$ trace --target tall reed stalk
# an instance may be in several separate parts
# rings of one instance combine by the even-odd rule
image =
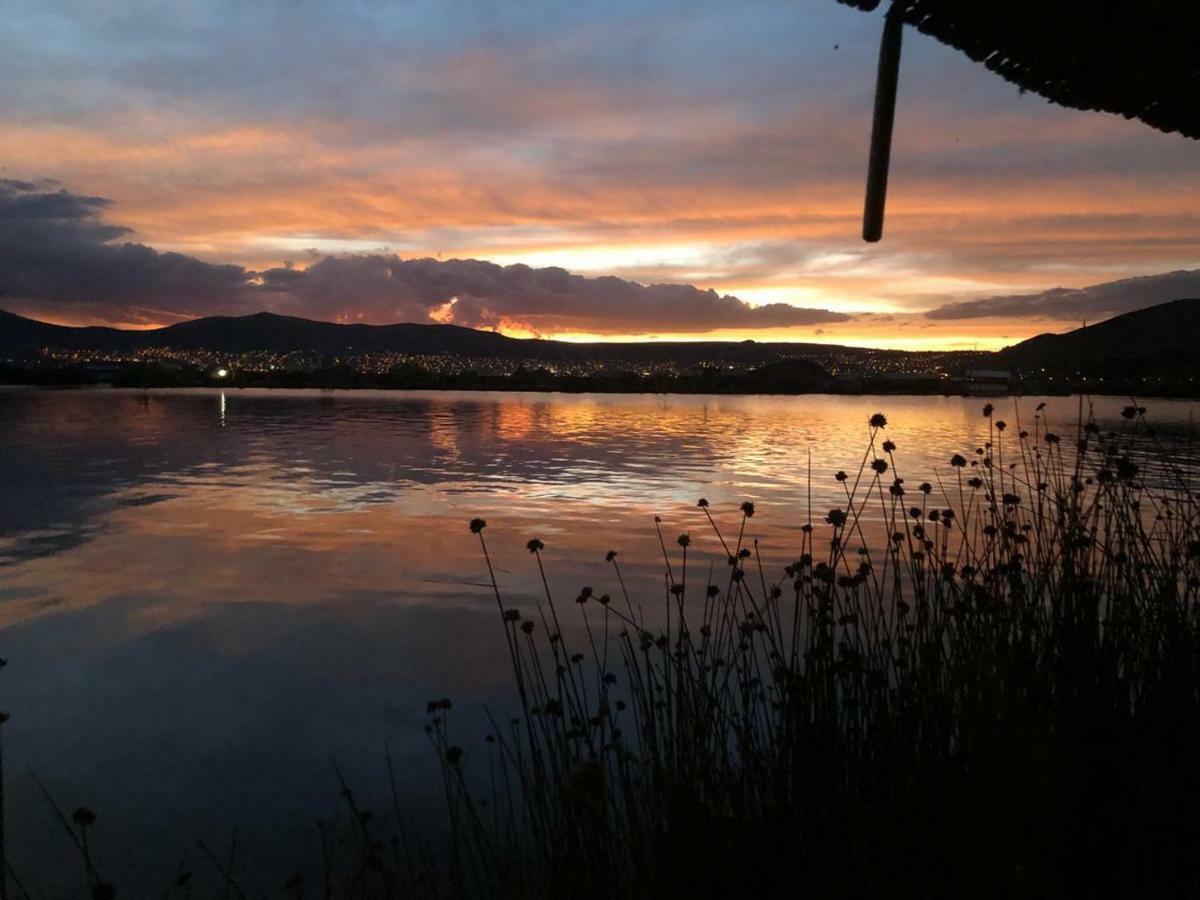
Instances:
[[[442,707],[433,708],[428,731],[439,752],[455,834],[455,887],[464,895],[498,897],[755,896],[782,882],[814,896],[1193,896],[1200,887],[1195,811],[1200,808],[1200,516],[1187,476],[1157,442],[1139,406],[1127,407],[1124,426],[1108,434],[1083,417],[1070,440],[1049,429],[1039,406],[1026,430],[1001,420],[985,406],[989,440],[969,458],[956,453],[930,483],[908,484],[883,414],[871,416],[859,470],[835,475],[845,500],[802,528],[792,563],[770,577],[750,532],[751,502],[726,529],[705,499],[698,504],[725,557],[723,570],[697,564],[686,533],[673,550],[658,528],[666,588],[658,608],[631,599],[615,553],[608,554],[620,603],[584,587],[574,599],[583,628],[567,631],[545,574],[543,542],[528,542],[545,591],[531,612],[504,603],[478,519],[473,521],[492,579],[520,705],[519,715],[493,722],[486,777],[467,772]]]

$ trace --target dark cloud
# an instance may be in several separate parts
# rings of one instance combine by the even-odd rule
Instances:
[[[976,300],[946,304],[924,313],[933,319],[967,319],[997,316],[1012,317],[1045,317],[1063,319],[1091,319],[1110,316],[1173,300],[1200,297],[1200,270],[1180,270],[1161,274],[1123,279],[1076,289],[1057,288],[1037,293],[988,297]]]
[[[161,322],[163,318],[245,313],[267,308],[315,318],[381,322],[447,322],[473,327],[522,326],[539,332],[586,331],[603,333],[698,332],[734,328],[771,328],[845,321],[850,316],[826,310],[797,308],[781,302],[755,307],[735,297],[685,284],[642,284],[610,276],[588,278],[555,267],[503,266],[474,259],[405,259],[392,255],[324,256],[305,269],[286,267],[254,272],[237,265],[209,263],[180,253],[162,253],[145,245],[121,240],[130,231],[102,220],[106,199],[75,194],[51,184],[0,180],[0,292],[19,301],[18,309],[34,313],[54,309],[116,322]]]
[[[97,317],[127,322],[160,322],[164,314],[178,316],[235,309],[249,287],[249,273],[238,265],[214,265],[183,254],[159,252],[142,244],[120,241],[130,230],[101,220],[100,213],[109,203],[103,198],[75,194],[52,183],[0,180],[0,295],[36,303],[44,309],[89,310]]]
[[[781,302],[755,307],[735,297],[683,284],[644,285],[611,276],[588,278],[557,267],[535,268],[520,264],[505,266],[478,260],[403,259],[384,255],[325,257],[303,271],[276,268],[262,273],[263,291],[279,294],[276,301],[303,315],[336,315],[374,320],[441,321],[472,327],[521,325],[539,332],[580,331],[619,333],[666,331],[702,332],[723,328],[772,328],[848,320],[850,316],[826,310],[797,308]]]

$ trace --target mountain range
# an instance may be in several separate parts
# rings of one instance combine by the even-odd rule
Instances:
[[[670,361],[685,365],[708,361],[755,367],[784,357],[829,358],[833,353],[866,355],[881,352],[813,343],[727,342],[655,342],[584,344],[549,340],[512,338],[498,333],[449,325],[427,324],[364,325],[323,322],[265,312],[241,317],[206,317],[152,330],[127,330],[105,327],[68,327],[38,321],[0,310],[0,356],[18,357],[46,349],[124,352],[167,347],[185,351],[202,350],[232,354],[256,351],[283,353],[297,351],[327,355],[379,352],[545,361],[567,361],[599,358],[634,363]],[[1063,334],[1042,334],[991,354],[962,354],[963,365],[980,363],[1027,373],[1046,372],[1103,376],[1177,376],[1200,371],[1200,300],[1182,299],[1131,312]]]
[[[32,353],[42,348],[119,352],[165,347],[186,351],[205,350],[232,354],[256,351],[283,353],[297,351],[327,355],[374,352],[435,355],[439,354],[538,361],[566,361],[597,358],[634,363],[668,360],[684,364],[713,360],[752,366],[790,355],[827,356],[833,348],[825,344],[741,342],[674,342],[582,343],[510,337],[494,332],[440,324],[395,324],[389,325],[337,324],[265,312],[239,317],[207,317],[150,330],[128,330],[97,326],[67,327],[38,321],[0,310],[0,353],[8,356]]]

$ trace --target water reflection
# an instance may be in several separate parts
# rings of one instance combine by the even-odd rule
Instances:
[[[694,397],[214,391],[14,391],[0,391],[0,648],[12,662],[3,680],[8,772],[36,769],[67,805],[86,803],[102,812],[100,839],[118,885],[146,883],[159,890],[194,837],[237,825],[243,840],[286,869],[286,855],[336,792],[326,761],[335,754],[364,794],[383,790],[382,747],[387,740],[407,773],[403,782],[416,816],[436,807],[421,727],[425,699],[450,695],[460,700],[464,743],[483,732],[480,703],[505,704],[503,655],[477,549],[465,529],[469,517],[484,516],[504,590],[519,603],[539,588],[523,544],[534,535],[545,540],[555,589],[569,595],[584,583],[608,590],[604,552],[614,547],[635,590],[661,591],[661,562],[651,520],[658,513],[668,534],[691,531],[693,559],[718,550],[694,504],[703,495],[729,520],[744,498],[758,505],[751,536],[761,536],[769,559],[783,559],[807,514],[810,454],[813,507],[820,512],[840,502],[834,471],[858,465],[871,412],[884,411],[907,479],[923,481],[958,451],[970,456],[987,438],[979,400],[932,397]],[[10,789],[12,858],[32,866],[55,849],[54,832],[25,775],[17,775]],[[1159,401],[1146,404],[1181,457],[1189,456],[1188,425],[1196,404]],[[1050,427],[1070,436],[1078,401],[1046,399]],[[1015,428],[1034,414],[1037,398],[997,404]],[[1118,424],[1122,400],[1096,401],[1102,426]]]

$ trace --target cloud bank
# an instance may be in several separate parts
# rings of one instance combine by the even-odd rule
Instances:
[[[119,240],[130,233],[125,227],[104,223],[99,215],[109,204],[105,198],[75,194],[53,182],[0,179],[0,293],[6,303],[23,300],[22,307],[45,310],[88,311],[97,319],[126,323],[157,323],[164,312],[180,314],[188,310],[231,311],[249,286],[249,274],[239,266],[210,264],[180,253],[161,253],[145,245]]]
[[[1083,320],[1108,317],[1168,301],[1189,298],[1200,298],[1200,270],[1179,270],[1161,274],[1122,279],[1076,289],[1056,288],[1037,293],[997,296],[942,305],[924,313],[930,319],[953,320],[993,317],[1021,318],[1040,317]]]
[[[521,328],[539,333],[581,332],[623,334],[665,331],[705,332],[725,328],[772,328],[846,321],[851,316],[826,310],[798,308],[781,302],[755,307],[735,297],[683,284],[642,284],[610,276],[584,277],[557,267],[534,268],[520,264],[501,266],[481,260],[403,259],[388,255],[326,256],[305,270],[275,268],[262,273],[262,292],[279,295],[278,303],[301,315],[316,316],[336,309],[338,317],[354,318],[369,310],[372,320],[441,321],[477,328]]]
[[[315,318],[374,322],[441,322],[480,328],[523,329],[539,333],[586,332],[601,334],[634,334],[661,331],[701,333],[721,329],[765,329],[847,321],[847,314],[780,303],[754,306],[735,297],[685,284],[642,284],[610,276],[586,277],[555,267],[504,266],[473,259],[408,259],[386,254],[324,256],[305,268],[280,267],[257,271],[233,264],[218,264],[128,241],[129,229],[104,222],[101,215],[109,204],[105,198],[76,194],[53,182],[36,182],[0,179],[0,288],[5,304],[28,313],[79,317],[124,324],[148,324],[212,314],[241,314],[267,309]]]

